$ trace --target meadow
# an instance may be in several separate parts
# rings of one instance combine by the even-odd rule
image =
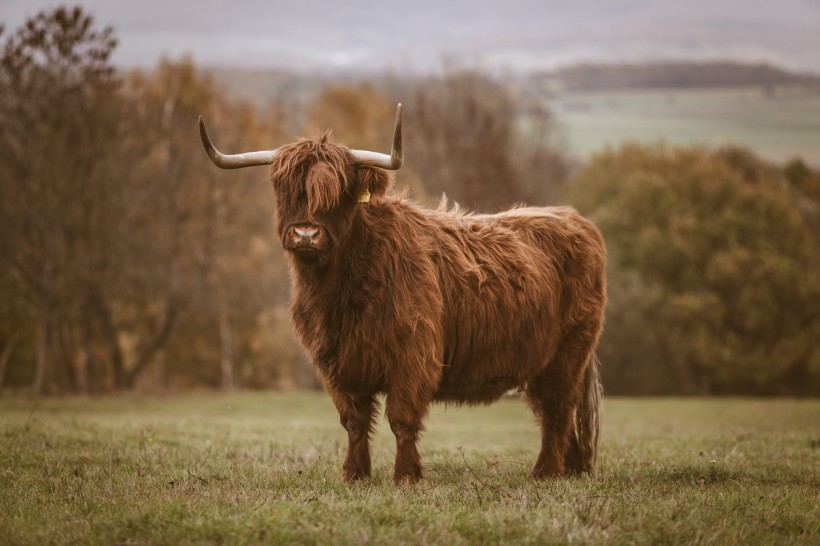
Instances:
[[[327,395],[318,392],[201,394],[54,399],[3,398],[0,407],[0,544],[543,544],[817,544],[820,540],[820,464],[820,400],[750,399],[607,399],[598,474],[588,477],[534,482],[527,477],[537,452],[538,432],[522,400],[506,399],[490,407],[433,407],[420,448],[427,468],[421,485],[396,487],[392,482],[393,437],[382,419],[374,440],[374,477],[351,485],[339,479],[346,438]]]
[[[801,156],[809,165],[820,166],[820,90],[800,87],[765,88],[759,87],[589,91],[559,94],[549,104],[558,121],[562,138],[570,152],[584,159],[608,146],[616,147],[627,140],[648,143],[663,141],[672,145],[700,145],[713,147],[731,143],[747,147],[771,161],[782,162]]]

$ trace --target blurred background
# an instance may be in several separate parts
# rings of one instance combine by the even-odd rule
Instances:
[[[274,224],[274,200],[265,168],[221,172],[209,162],[197,135],[197,116],[203,113],[216,143],[225,153],[273,148],[328,127],[347,146],[387,152],[396,102],[404,102],[405,163],[396,182],[422,204],[436,203],[443,192],[468,208],[492,213],[516,203],[573,205],[599,225],[607,240],[610,306],[599,352],[608,394],[820,396],[820,3],[808,0],[667,3],[659,0],[576,2],[509,1],[495,5],[424,0],[398,7],[388,2],[238,2],[96,0],[72,6],[37,0],[0,0],[0,392],[9,393],[86,394],[193,389],[317,388],[312,372],[293,336],[288,314],[289,282]]]

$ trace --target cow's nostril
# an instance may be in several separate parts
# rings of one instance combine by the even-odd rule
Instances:
[[[320,231],[316,228],[302,228],[296,227],[295,230],[296,234],[300,237],[307,238],[313,238]]]

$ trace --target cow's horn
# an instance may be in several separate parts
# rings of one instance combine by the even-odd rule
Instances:
[[[224,169],[233,169],[253,166],[268,165],[272,163],[278,153],[278,149],[229,155],[223,154],[216,149],[208,136],[202,116],[200,116],[199,121],[200,135],[205,149],[213,163],[217,166]]]
[[[354,160],[359,164],[376,166],[388,170],[396,170],[400,168],[403,162],[402,141],[401,129],[402,119],[402,106],[400,102],[397,106],[395,120],[393,142],[392,150],[390,155],[364,150],[350,150]]]

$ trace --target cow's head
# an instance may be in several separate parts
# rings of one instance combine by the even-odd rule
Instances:
[[[200,116],[200,132],[204,146],[214,164],[225,169],[230,169],[271,164],[271,178],[277,198],[277,220],[278,232],[284,248],[305,265],[323,266],[331,262],[333,255],[346,247],[357,208],[366,206],[371,198],[379,198],[384,194],[391,181],[390,171],[400,168],[403,162],[401,132],[401,103],[396,112],[392,153],[390,155],[362,150],[352,150],[332,142],[328,132],[316,139],[303,139],[276,149],[232,155],[224,155],[214,147],[207,134],[204,123]]]

